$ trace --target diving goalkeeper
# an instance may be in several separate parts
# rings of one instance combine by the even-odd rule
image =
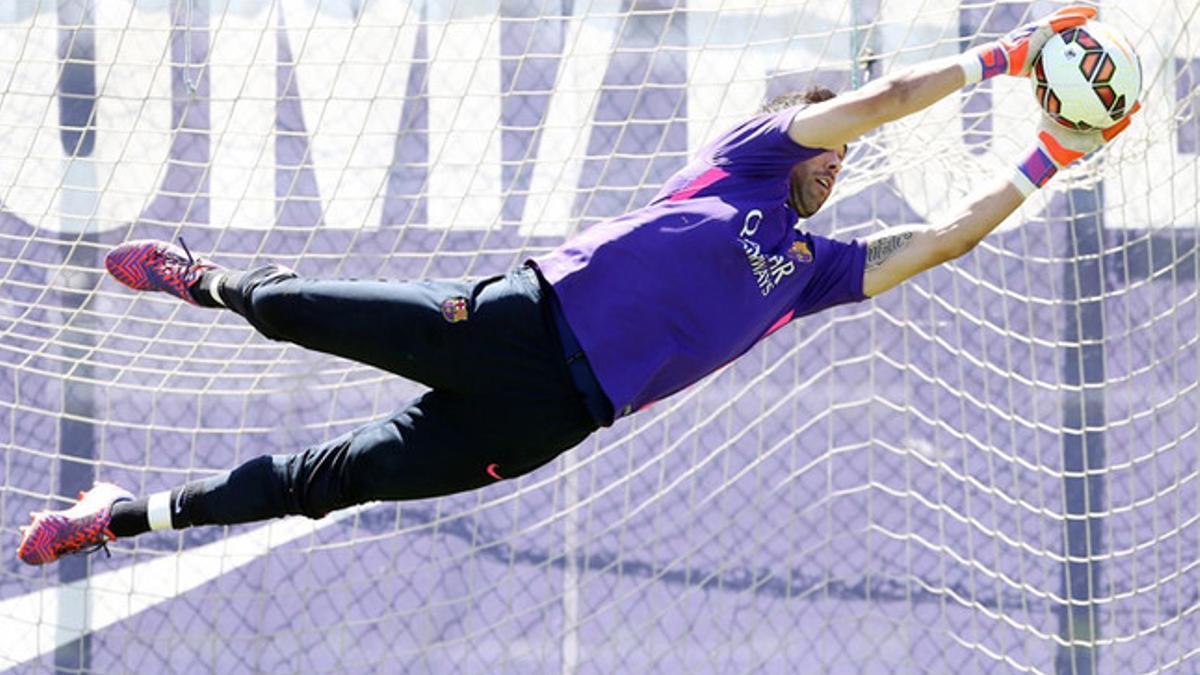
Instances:
[[[506,275],[479,280],[394,282],[308,280],[276,265],[245,271],[225,269],[166,242],[126,242],[107,254],[106,268],[117,280],[134,290],[166,292],[196,306],[234,310],[265,336],[374,366],[429,386],[429,391],[387,418],[297,453],[259,456],[226,473],[139,498],[111,483],[98,483],[68,510],[35,513],[17,553],[28,564],[41,564],[151,530],[249,522],[295,514],[316,517],[368,501],[420,499],[474,489],[538,469],[597,430],[704,378],[796,317],[876,296],[914,275],[967,253],[1060,169],[1108,142],[1129,124],[1129,116],[1109,129],[1078,133],[1044,122],[1027,156],[944,223],[889,228],[859,241],[836,241],[797,229],[798,219],[812,216],[829,199],[850,142],[883,124],[925,108],[961,88],[998,75],[1028,77],[1031,61],[1053,33],[1086,22],[1096,11],[1072,6],[960,56],[930,62],[882,78],[839,97],[824,89],[782,97],[709,144],[644,207],[593,227]]]

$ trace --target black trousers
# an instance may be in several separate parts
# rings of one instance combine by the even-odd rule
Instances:
[[[186,485],[179,496],[184,525],[241,523],[292,514],[320,517],[331,511],[369,501],[425,498],[465,491],[531,472],[580,442],[598,428],[573,385],[535,271],[525,266],[507,275],[475,281],[421,281],[407,282],[307,280],[269,266],[245,274],[221,290],[223,299],[266,337],[365,363],[427,385],[431,390],[385,418],[295,454],[260,456],[227,473]]]

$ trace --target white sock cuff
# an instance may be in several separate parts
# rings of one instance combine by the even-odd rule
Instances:
[[[150,495],[148,500],[147,511],[147,517],[151,531],[171,529],[172,525],[171,520],[170,491],[164,491]]]
[[[214,276],[207,285],[210,294],[214,301],[223,307],[227,305],[220,295],[220,289],[225,280],[225,274],[221,272],[210,271],[206,273]]]

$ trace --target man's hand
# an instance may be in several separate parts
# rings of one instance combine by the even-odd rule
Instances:
[[[1140,102],[1135,104],[1128,114],[1114,125],[1102,130],[1078,131],[1065,128],[1043,115],[1036,142],[1026,158],[1020,164],[1012,180],[1023,195],[1027,196],[1050,180],[1059,170],[1102,147],[1128,128],[1133,116],[1140,108]]]
[[[1022,26],[996,41],[985,44],[969,52],[962,65],[968,85],[1000,75],[1028,77],[1032,62],[1052,36],[1059,32],[1084,24],[1096,16],[1096,8],[1079,5],[1064,8],[1036,21]]]

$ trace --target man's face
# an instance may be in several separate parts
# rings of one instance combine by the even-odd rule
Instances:
[[[790,187],[787,203],[802,217],[807,218],[816,213],[829,197],[841,168],[847,149],[843,147],[836,150],[828,150],[794,166],[789,177]]]

